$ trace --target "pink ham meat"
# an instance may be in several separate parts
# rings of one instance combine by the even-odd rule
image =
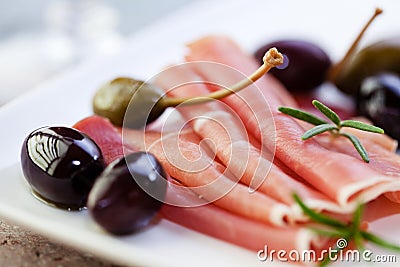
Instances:
[[[124,155],[124,148],[126,153],[130,153],[136,151],[130,147],[123,147],[121,136],[118,130],[107,120],[102,117],[98,116],[92,116],[79,121],[72,127],[87,134],[91,137],[100,148],[103,154],[106,164],[108,164],[121,157]]]
[[[168,202],[181,203],[183,207],[164,204],[160,212],[161,216],[166,219],[183,226],[213,237],[220,239],[256,252],[268,245],[269,249],[282,250],[288,251],[293,250],[301,251],[310,249],[317,245],[322,245],[317,240],[315,235],[303,227],[277,227],[254,221],[227,211],[212,204],[208,204],[203,206],[198,206],[198,196],[185,187],[177,187],[169,185],[166,198]],[[118,131],[107,119],[96,116],[91,116],[76,123],[73,127],[89,135],[100,147],[108,163],[113,159],[119,158],[124,155],[123,151],[134,151],[134,149],[122,145],[122,138]]]
[[[267,108],[256,89],[248,88],[236,94],[223,99],[239,116],[246,126],[249,132],[253,133],[262,145],[273,151],[276,145],[276,155],[280,160],[313,186],[344,207],[354,204],[356,197],[366,202],[375,198],[383,193],[396,191],[400,190],[400,178],[398,173],[390,173],[374,168],[360,160],[360,158],[344,153],[340,153],[320,145],[316,140],[311,139],[304,142],[299,138],[305,131],[296,120],[277,111],[279,106],[295,106],[293,99],[288,94],[282,93],[285,89],[272,77],[267,75],[257,83],[263,95],[269,104],[272,114],[274,125],[268,115]],[[189,45],[190,51],[187,57],[187,61],[208,60],[224,64],[248,74],[258,67],[252,58],[246,54],[230,39],[223,37],[210,36],[199,40]],[[241,79],[241,75],[236,74],[223,68],[205,68],[201,65],[195,65],[196,72],[206,80],[225,85],[229,85]],[[393,160],[397,167],[400,163]],[[394,166],[385,166],[385,170]],[[390,154],[395,157],[394,153]]]
[[[304,227],[297,226],[285,227],[278,227],[268,225],[242,217],[211,204],[194,207],[179,207],[171,205],[164,205],[161,210],[162,217],[188,228],[228,242],[248,249],[256,252],[268,245],[269,249],[281,250],[289,251],[293,250],[302,251],[311,249],[317,246],[327,246],[317,239],[315,235]],[[173,187],[168,194],[169,197],[180,199],[178,200],[169,200],[172,202],[177,202],[184,203],[188,206],[195,206],[191,204],[197,202],[197,196],[186,190]]]
[[[374,142],[369,139],[364,135],[360,135],[359,137],[364,146],[368,152],[370,160],[369,167],[383,175],[400,178],[400,156],[394,153],[391,148],[385,149],[378,143]],[[354,157],[360,157],[354,147],[349,144],[347,139],[342,138],[338,138],[334,140],[325,135],[317,138],[317,141],[323,146],[330,150],[345,154],[350,155]],[[385,195],[387,197],[391,200],[395,202],[400,203],[400,191],[396,191],[392,192],[386,192]],[[371,187],[370,191],[374,190]]]
[[[181,133],[170,132],[166,134],[136,131],[137,130],[123,129],[123,137],[124,143],[130,146],[136,147],[141,150],[145,150],[155,155],[169,175],[173,177],[205,199],[214,204],[229,211],[251,219],[270,224],[279,225],[283,225],[286,218],[294,218],[289,207],[266,195],[256,192],[250,194],[247,187],[242,184],[238,184],[229,174],[221,172],[221,166],[208,156],[208,153],[199,146],[200,140],[190,131],[185,131]]]
[[[211,140],[212,144],[210,147],[226,167],[231,172],[250,188],[257,190],[283,203],[288,205],[298,213],[301,218],[298,205],[294,201],[293,194],[296,192],[308,206],[316,210],[326,210],[334,212],[348,212],[319,192],[308,186],[292,178],[271,162],[274,159],[272,153],[263,153],[251,144],[245,128],[240,122],[221,102],[214,101],[205,104],[186,107],[183,106],[178,108],[181,114],[187,121],[191,123],[195,132],[204,140]],[[200,79],[191,68],[191,64],[179,65],[167,69],[157,76],[156,82],[160,87],[164,88],[168,95],[172,97],[187,97],[205,95],[209,92],[206,85],[198,82]],[[292,218],[293,221],[299,218]]]

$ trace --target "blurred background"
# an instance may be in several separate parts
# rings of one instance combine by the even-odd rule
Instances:
[[[165,1],[153,0],[18,0],[10,1],[0,0],[0,106],[28,90],[43,81],[95,55],[111,55],[118,52],[128,37],[160,18],[167,16],[176,10],[197,0],[169,0]]]

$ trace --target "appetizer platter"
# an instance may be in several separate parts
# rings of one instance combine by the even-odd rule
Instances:
[[[338,1],[321,4],[316,1],[306,1],[302,4],[283,1],[277,6],[261,1],[226,2],[212,3],[208,2],[195,3],[132,37],[119,55],[112,58],[94,58],[76,69],[42,86],[2,108],[0,118],[13,138],[3,137],[0,215],[63,243],[125,265],[166,266],[193,266],[208,264],[223,266],[260,266],[267,263],[279,265],[292,261],[307,264],[316,261],[271,255],[267,250],[292,252],[311,251],[318,253],[334,248],[336,256],[344,250],[363,251],[397,260],[399,228],[400,156],[396,154],[399,135],[399,89],[398,48],[396,44],[396,2],[379,2],[379,9],[373,1],[346,2],[346,10]],[[358,262],[317,256],[317,262],[324,264],[351,265]],[[316,13],[304,8],[304,4],[320,11]],[[209,10],[205,19],[203,9]]]

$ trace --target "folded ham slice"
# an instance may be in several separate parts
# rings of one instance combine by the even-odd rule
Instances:
[[[220,207],[248,218],[262,222],[275,225],[284,225],[286,220],[293,217],[292,212],[288,206],[266,195],[256,192],[249,194],[248,189],[245,185],[237,183],[232,177],[228,177],[229,173],[225,173],[223,166],[218,166],[219,164],[209,157],[207,152],[200,145],[200,139],[189,130],[182,132],[173,132],[165,134],[137,131],[138,130],[123,129],[123,137],[124,143],[155,155],[166,171],[170,175],[208,201]]]
[[[193,129],[202,139],[211,142],[210,148],[227,168],[233,174],[243,183],[249,186],[249,192],[257,190],[291,207],[296,217],[289,219],[293,221],[304,219],[298,206],[294,201],[293,194],[296,192],[308,206],[316,210],[324,210],[342,213],[350,211],[344,209],[318,191],[288,175],[273,163],[273,154],[266,151],[262,151],[253,145],[245,128],[240,121],[222,102],[213,101],[208,103],[189,107],[184,106],[178,107],[180,114],[191,125]],[[210,92],[207,87],[193,70],[193,64],[183,64],[167,68],[157,76],[155,82],[166,91],[170,97],[187,97],[205,95]]]
[[[115,160],[121,158],[124,154],[128,154],[136,151],[132,147],[124,146],[122,140],[119,130],[111,124],[111,122],[104,118],[99,116],[94,115],[83,119],[75,123],[72,127],[78,130],[89,135],[100,148],[102,152],[105,162],[107,165]]]
[[[172,202],[185,202],[188,207],[180,207],[169,205],[164,205],[161,210],[162,217],[188,228],[248,249],[256,252],[264,249],[266,244],[269,249],[289,251],[293,250],[300,251],[304,251],[312,249],[315,247],[322,247],[327,245],[304,226],[278,227],[264,224],[235,214],[211,204],[195,207],[193,205],[197,200],[197,196],[190,192],[181,188],[174,187],[169,189],[168,197],[177,198],[180,200],[169,200]]]
[[[248,132],[254,133],[255,137],[265,146],[272,151],[276,148],[276,156],[285,164],[320,191],[345,208],[357,201],[367,202],[386,192],[394,192],[400,190],[400,178],[398,173],[389,173],[387,169],[396,168],[400,163],[397,156],[393,153],[387,155],[390,159],[382,163],[383,165],[377,168],[365,163],[358,157],[336,151],[327,146],[323,146],[313,139],[302,141],[300,138],[304,131],[303,127],[294,119],[278,112],[278,106],[296,106],[290,95],[284,93],[284,88],[272,77],[267,75],[257,83],[261,91],[251,88],[243,90],[237,94],[224,98],[223,101],[237,113],[246,126]],[[203,64],[194,64],[196,71],[205,80],[226,86],[230,85],[242,78],[241,72],[248,74],[257,67],[256,62],[236,45],[233,41],[227,38],[218,36],[208,36],[188,45],[190,50],[186,58],[190,62],[199,60],[217,62],[223,64],[205,68]],[[238,70],[236,73],[231,71],[224,64]],[[383,149],[378,149],[376,156],[380,157],[380,151],[388,151]],[[274,125],[268,117],[272,113]],[[265,104],[265,100],[269,103],[270,112]],[[260,91],[264,98],[260,99]],[[261,118],[266,115],[266,119]]]

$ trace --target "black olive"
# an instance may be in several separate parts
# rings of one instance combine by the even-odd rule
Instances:
[[[28,135],[23,144],[21,151],[21,164],[23,173],[33,192],[36,196],[47,203],[55,205],[62,208],[75,210],[80,209],[86,205],[87,197],[97,177],[101,173],[105,166],[101,151],[94,141],[84,134],[72,128],[64,127],[44,127],[36,130]]]
[[[167,184],[166,175],[162,167],[153,155],[145,152],[135,152],[115,161],[108,165],[98,179],[89,195],[88,204],[88,208],[93,218],[102,228],[111,233],[117,235],[128,234],[137,231],[150,224],[153,219],[162,205],[166,192]]]
[[[289,91],[296,92],[304,92],[312,90],[324,82],[326,78],[327,72],[331,66],[331,60],[324,50],[315,44],[307,41],[297,40],[279,40],[262,46],[254,54],[255,58],[261,62],[263,56],[268,49],[275,46],[284,56],[284,61],[283,65],[276,68],[271,69],[270,73],[276,77]]]
[[[384,129],[386,133],[396,139],[400,140],[400,79],[399,75],[392,73],[381,73],[364,79],[362,83],[358,99],[358,110],[359,114],[367,116],[376,125]]]

